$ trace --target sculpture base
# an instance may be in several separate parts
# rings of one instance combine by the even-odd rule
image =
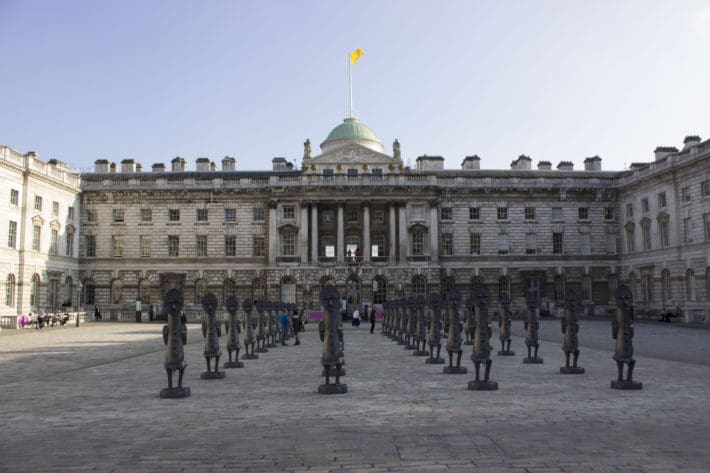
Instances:
[[[444,364],[446,360],[440,357],[438,358],[426,358],[425,361],[426,364]]]
[[[330,367],[328,374],[329,376],[334,377],[336,376],[336,368],[334,367]],[[346,375],[346,371],[345,368],[341,368],[340,377],[341,375],[341,377]],[[325,367],[322,371],[321,377],[322,376],[326,376],[326,374]]]
[[[613,389],[628,390],[642,390],[642,382],[632,381],[621,380],[623,381],[615,380],[611,380],[611,386],[609,386]]]
[[[413,357],[414,356],[428,356],[429,354],[429,352],[425,350],[416,350],[412,352]]]
[[[468,368],[459,366],[460,367],[452,366],[445,366],[443,370],[444,375],[445,374],[467,374],[467,369]]]
[[[319,385],[318,389],[318,393],[323,394],[343,394],[347,393],[347,384],[327,384]]]
[[[189,387],[174,387],[172,388],[165,388],[160,391],[159,396],[161,398],[183,398],[191,396],[191,391]]]
[[[204,380],[217,379],[224,379],[225,377],[225,372],[223,371],[206,371],[202,373],[201,372],[200,378]]]
[[[523,359],[523,363],[526,364],[542,364],[543,362],[543,358],[539,357],[527,357]]]
[[[499,356],[514,356],[515,354],[515,352],[511,350],[501,350],[497,352],[498,357]]]
[[[259,357],[259,355],[255,354],[243,354],[241,357],[241,359],[246,360],[251,360],[258,359]]]
[[[244,366],[243,362],[236,361],[228,362],[230,361],[223,363],[223,368],[227,369],[234,368],[243,368]]]
[[[585,373],[585,369],[581,367],[560,367],[560,373],[563,374],[581,374]]]
[[[269,350],[268,349],[264,347],[265,348],[258,348],[253,351],[256,353],[268,353]]]
[[[498,389],[498,383],[493,381],[470,381],[468,384],[468,389],[478,391],[478,390],[485,391],[490,391]]]

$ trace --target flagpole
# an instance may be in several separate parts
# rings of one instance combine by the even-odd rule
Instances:
[[[351,72],[352,60],[350,59],[350,55],[348,54],[348,69],[349,91],[349,118],[353,118],[352,111],[352,106],[353,102],[352,97],[352,83]]]

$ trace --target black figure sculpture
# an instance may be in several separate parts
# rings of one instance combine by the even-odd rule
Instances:
[[[468,390],[498,390],[498,383],[490,380],[490,373],[492,362],[490,355],[491,350],[490,339],[492,332],[488,311],[490,295],[489,290],[484,286],[478,286],[474,289],[473,294],[475,313],[471,328],[473,333],[473,352],[471,358],[474,364],[475,374],[475,379],[468,384]],[[482,362],[485,366],[484,379],[480,380],[480,369]]]
[[[461,334],[462,328],[459,316],[459,312],[461,304],[461,297],[457,289],[449,292],[446,299],[448,303],[448,309],[449,329],[446,348],[449,360],[449,365],[443,368],[444,374],[467,374],[467,369],[461,366],[462,348],[462,338]],[[453,360],[454,352],[456,355],[456,366],[453,366]]]
[[[529,290],[525,294],[528,310],[526,319],[524,323],[524,327],[526,331],[525,344],[527,348],[527,357],[523,359],[523,363],[528,364],[538,364],[543,363],[543,359],[538,357],[539,345],[538,337],[539,321],[536,314],[536,311],[539,305],[536,292]],[[531,356],[531,352],[534,347],[534,356]]]
[[[423,295],[417,295],[415,303],[415,322],[416,324],[414,336],[415,351],[413,351],[413,356],[427,356],[430,354],[426,349],[427,318],[425,313],[426,305],[426,301]]]
[[[465,338],[464,345],[473,345],[473,328],[475,316],[475,305],[472,297],[467,299],[465,303],[464,322],[464,330]]]
[[[271,348],[279,347],[277,341],[279,328],[276,314],[277,314],[279,303],[269,300],[264,303],[264,309],[266,313],[267,326],[266,331],[266,338],[267,342],[266,347]]]
[[[511,338],[511,330],[512,316],[510,308],[510,300],[509,295],[505,294],[500,298],[499,303],[501,310],[499,320],[499,336],[501,343],[501,350],[497,352],[497,355],[502,356],[511,356],[515,355],[515,352],[510,350]]]
[[[441,345],[441,336],[442,324],[441,320],[442,316],[441,312],[442,310],[441,300],[438,293],[435,293],[430,296],[429,304],[431,311],[429,322],[428,342],[429,346],[430,356],[424,360],[426,364],[441,364],[446,363],[444,359],[440,357]],[[434,356],[434,348],[436,348],[436,356]]]
[[[207,367],[207,371],[201,373],[201,379],[225,379],[225,371],[219,371],[219,360],[221,353],[219,342],[219,338],[221,335],[221,326],[216,319],[217,296],[212,293],[208,293],[203,296],[202,301],[203,308],[206,313],[202,323],[202,332],[205,340],[204,351],[204,355]],[[215,358],[214,371],[211,370],[211,360]]]
[[[614,359],[617,363],[618,375],[616,380],[611,381],[611,388],[627,390],[635,390],[642,389],[642,382],[633,381],[632,375],[635,365],[635,361],[633,357],[633,345],[632,340],[634,336],[633,315],[633,294],[627,285],[620,285],[616,291],[616,297],[617,309],[615,317],[612,321],[612,333],[613,337],[616,341]],[[623,377],[623,366],[625,362],[627,365],[627,375],[625,380]]]
[[[180,398],[189,397],[191,394],[190,388],[182,386],[184,372],[187,365],[184,360],[184,353],[183,346],[187,341],[187,334],[186,329],[182,323],[180,317],[180,312],[183,306],[183,297],[180,291],[176,289],[171,289],[166,294],[163,302],[166,309],[168,324],[163,327],[163,336],[164,342],[167,347],[164,366],[166,370],[168,379],[168,387],[161,390],[159,394],[160,398]],[[178,387],[173,387],[173,377],[174,371],[179,371],[178,383]]]
[[[405,344],[405,350],[414,350],[417,348],[414,344],[414,338],[416,331],[416,301],[415,297],[411,297],[405,300],[406,321]]]
[[[242,362],[238,361],[240,348],[241,321],[237,317],[238,304],[235,296],[229,296],[226,301],[225,305],[228,313],[228,319],[225,323],[225,327],[228,339],[227,340],[227,346],[229,361],[225,362],[223,367],[226,369],[229,368],[241,368],[244,366]],[[235,351],[234,361],[232,361],[232,352]]]
[[[257,310],[256,335],[256,348],[254,351],[257,353],[266,353],[269,351],[266,347],[266,342],[267,332],[266,334],[267,315],[265,312],[265,301],[257,301],[255,305]]]
[[[408,311],[408,304],[406,298],[399,298],[398,301],[398,312],[399,322],[398,333],[399,337],[398,340],[398,344],[403,345],[406,347],[407,343],[406,339],[407,333]]]
[[[580,307],[579,298],[575,292],[571,289],[566,291],[565,298],[565,312],[564,316],[561,320],[561,329],[564,336],[562,349],[565,354],[565,366],[560,368],[560,373],[565,374],[581,374],[585,372],[584,368],[577,366],[580,351],[578,348],[578,337],[579,325],[576,318],[576,313]],[[570,367],[570,358],[571,354],[573,358],[572,364]]]
[[[384,301],[382,304],[382,320],[380,326],[380,334],[387,336],[388,334],[389,305],[389,301]],[[375,308],[373,305],[373,314],[375,310]]]
[[[347,385],[340,383],[342,364],[344,353],[342,349],[343,345],[340,339],[338,331],[338,314],[340,311],[340,297],[336,288],[332,286],[326,286],[321,290],[320,301],[325,311],[325,320],[319,323],[320,334],[323,344],[323,348],[321,361],[325,375],[325,384],[319,385],[318,392],[322,394],[343,394],[347,392]],[[335,384],[330,384],[330,371],[331,367],[335,367]]]
[[[245,321],[244,340],[245,352],[242,356],[242,360],[258,359],[259,355],[255,353],[255,330],[257,321],[253,318],[253,305],[252,300],[247,298],[242,302],[242,308],[245,314]]]

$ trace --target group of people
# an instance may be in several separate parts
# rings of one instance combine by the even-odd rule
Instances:
[[[45,326],[65,325],[69,319],[69,315],[65,313],[46,314],[45,315],[41,309],[35,317],[31,311],[30,313],[21,315],[18,319],[18,324],[19,328],[27,328],[34,325],[36,329],[41,329]]]
[[[286,310],[281,310],[279,316],[279,323],[281,331],[281,345],[285,346],[290,329],[294,335],[295,339],[294,345],[300,345],[299,333],[304,330],[303,319],[303,311],[293,310],[290,318]]]
[[[374,330],[376,322],[376,312],[373,308],[373,310],[369,312],[367,306],[365,306],[364,317],[365,319],[369,320],[371,324],[370,333],[374,333]],[[361,319],[361,315],[359,310],[360,309],[356,307],[352,315],[353,319],[352,320],[352,326],[357,328],[358,332],[360,327]]]

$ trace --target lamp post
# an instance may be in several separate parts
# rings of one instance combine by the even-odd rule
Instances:
[[[81,297],[82,285],[81,281],[78,281],[77,288],[77,306],[75,316],[75,323],[76,327],[79,327],[80,323],[80,319]]]

